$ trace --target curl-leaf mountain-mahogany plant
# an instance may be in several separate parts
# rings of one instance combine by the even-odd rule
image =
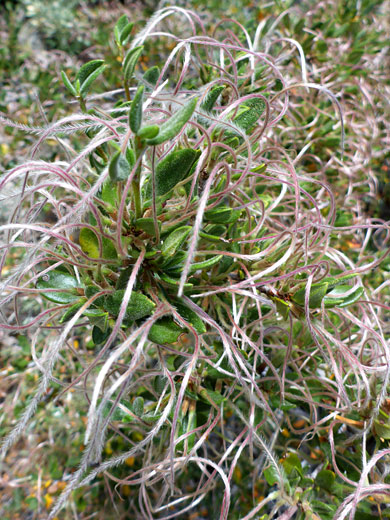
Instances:
[[[187,10],[169,7],[159,11],[137,37],[125,15],[116,23],[114,36],[122,59],[123,99],[112,106],[99,104],[86,96],[107,65],[100,59],[83,64],[76,76],[61,74],[66,88],[79,102],[81,111],[43,128],[24,128],[40,135],[29,161],[3,174],[0,183],[2,197],[12,197],[16,204],[8,223],[2,226],[2,265],[13,264],[8,277],[1,282],[2,327],[8,331],[29,334],[34,361],[41,376],[35,395],[2,445],[3,454],[22,436],[52,383],[64,385],[57,401],[70,389],[85,397],[86,428],[85,445],[79,467],[65,477],[67,485],[49,514],[51,520],[65,506],[73,489],[88,485],[102,472],[121,489],[124,484],[134,490],[129,499],[136,518],[180,518],[202,503],[208,504],[210,518],[270,518],[283,510],[286,517],[315,518],[337,476],[348,490],[337,518],[353,515],[359,503],[369,495],[388,496],[390,486],[378,475],[370,482],[368,461],[355,481],[345,479],[334,446],[334,434],[339,435],[349,413],[364,433],[387,427],[379,420],[389,378],[390,356],[374,307],[363,287],[361,275],[377,266],[379,259],[359,258],[357,266],[334,240],[353,228],[334,228],[337,208],[332,190],[323,177],[304,170],[306,150],[282,149],[283,119],[297,117],[290,98],[316,89],[340,115],[340,157],[343,135],[340,105],[331,92],[309,81],[301,52],[301,79],[289,77],[271,54],[263,52],[260,30],[253,39],[237,24],[238,36],[229,28],[221,38],[222,22],[215,36],[206,34],[199,16]],[[67,385],[55,376],[71,337],[84,337],[94,349],[77,352],[82,361]],[[172,51],[164,62],[141,73],[140,59],[160,37],[169,39]],[[51,163],[38,160],[39,148],[45,139],[60,135],[64,156]],[[313,462],[304,451],[314,438],[330,439],[328,459]],[[79,131],[90,139],[81,151],[74,151],[65,138]],[[298,418],[304,420],[301,442],[288,444],[285,439]],[[187,26],[188,34],[180,38],[168,29],[175,16]],[[107,439],[116,440],[117,451],[110,456],[104,450]],[[122,464],[131,457],[135,461],[133,469]]]

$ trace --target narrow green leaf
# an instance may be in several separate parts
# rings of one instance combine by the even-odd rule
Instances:
[[[81,86],[91,74],[102,66],[104,62],[104,60],[100,59],[95,59],[97,60],[92,60],[82,65],[77,74],[76,77],[80,82]]]
[[[204,219],[213,222],[223,224],[228,224],[236,222],[239,218],[243,210],[234,209],[227,206],[221,206],[205,212]]]
[[[309,303],[309,308],[315,308],[320,307],[323,300],[328,290],[328,283],[325,282],[310,288]],[[305,302],[305,298],[306,288],[303,288],[294,293],[292,300],[299,305],[304,306]]]
[[[123,14],[118,20],[115,25],[114,30],[114,34],[115,40],[118,46],[122,46],[121,39],[121,35],[126,26],[128,25],[129,21],[127,15]]]
[[[155,86],[159,77],[160,73],[160,70],[158,66],[154,66],[148,69],[147,69],[143,76],[143,79],[150,84],[150,85]]]
[[[136,416],[140,417],[143,415],[144,411],[144,400],[142,396],[137,396],[139,397],[136,397],[132,405],[132,410]]]
[[[78,79],[76,79],[74,84],[77,95],[78,97],[80,94],[80,80]]]
[[[53,302],[61,304],[66,304],[74,302],[79,299],[77,289],[79,285],[75,277],[65,272],[53,270],[39,278],[36,284],[37,289],[42,290],[41,296]],[[59,292],[47,292],[46,289],[59,289]],[[66,290],[69,292],[61,292],[61,290]]]
[[[180,274],[183,266],[183,262],[184,262],[187,256],[187,252],[182,249],[179,249],[173,256],[167,257],[165,260],[164,258],[161,264],[160,262],[160,266],[164,271],[175,272],[180,269]]]
[[[244,130],[247,132],[250,132],[264,111],[265,107],[265,102],[260,98],[253,98],[246,101],[241,105],[242,109],[239,113],[234,119],[234,122]]]
[[[160,273],[159,278],[164,282],[169,285],[173,287],[178,287],[180,282],[181,281],[177,278],[174,278],[170,276],[165,273]],[[184,284],[184,288],[188,288],[193,287],[193,284],[188,282]]]
[[[205,260],[201,262],[196,262],[192,264],[191,265],[189,269],[189,273],[193,273],[199,269],[207,269],[218,263],[222,259],[223,255],[217,255],[209,259]]]
[[[60,319],[59,322],[61,324],[66,322],[70,320],[84,304],[87,301],[86,298],[81,298],[80,300],[75,303],[68,309],[66,311]]]
[[[166,194],[189,175],[193,166],[201,154],[200,150],[186,149],[175,150],[169,154],[161,161],[157,164],[155,173],[156,193],[157,196],[161,196]],[[152,189],[151,182],[149,182],[146,192],[146,197],[150,198],[152,194]]]
[[[196,409],[194,405],[193,409],[190,409],[188,413],[188,418],[185,432],[188,433],[192,431],[196,428],[197,424],[197,418]],[[197,434],[193,433],[184,440],[187,445],[187,451],[189,451],[194,447],[196,439],[196,435]]]
[[[136,159],[135,158],[135,154],[133,150],[133,149],[128,146],[126,149],[126,158],[129,164],[131,169],[134,167]]]
[[[113,156],[110,162],[109,167],[109,176],[113,182],[120,182],[126,180],[129,176],[131,172],[131,167],[126,157],[118,150]]]
[[[153,138],[158,135],[160,129],[158,125],[149,125],[142,128],[141,127],[137,133],[137,135],[140,139],[144,140]]]
[[[199,98],[194,98],[188,101],[185,105],[176,112],[166,121],[160,126],[160,131],[158,135],[154,138],[147,141],[147,144],[152,145],[158,145],[163,143],[175,137],[182,129],[191,117],[196,107],[197,102]]]
[[[163,243],[162,248],[162,255],[165,257],[172,257],[175,253],[181,246],[191,231],[192,227],[190,226],[181,226],[170,233]]]
[[[193,430],[196,426],[196,406],[193,400],[190,405],[190,409],[183,417],[181,411],[180,414],[175,437],[178,438],[185,434],[187,434]],[[189,435],[183,440],[176,444],[176,450],[181,453],[187,446],[187,451],[191,450],[195,443],[195,432],[194,434]]]
[[[364,287],[357,287],[355,291],[348,296],[337,298],[331,296],[341,295],[351,289],[351,285],[343,285],[345,284],[336,286],[329,292],[327,294],[324,301],[326,307],[332,306],[345,307],[354,303],[359,300],[364,292]]]
[[[122,46],[126,45],[129,41],[131,32],[134,26],[134,22],[130,22],[121,30],[120,35],[120,43]]]
[[[62,69],[61,73],[62,79],[65,86],[68,90],[73,96],[77,97],[77,92],[75,88],[69,79],[64,71]]]
[[[124,59],[123,64],[123,69],[124,79],[127,83],[132,78],[137,62],[143,51],[144,47],[141,45],[129,50]]]
[[[154,323],[151,327],[148,335],[148,339],[153,342],[159,344],[170,344],[176,342],[183,331],[176,322],[175,323],[171,317],[163,317]]]
[[[212,110],[219,96],[225,88],[225,86],[223,85],[217,85],[210,90],[202,104],[200,108],[208,112]]]
[[[158,375],[160,376],[156,376],[153,383],[154,390],[155,390],[157,394],[161,395],[166,387],[168,383],[168,379],[164,376]]]
[[[86,79],[83,83],[81,83],[80,89],[80,93],[82,97],[85,97],[89,90],[92,84],[99,75],[104,71],[107,66],[106,65],[102,65],[102,66],[93,71]]]
[[[129,124],[130,128],[135,135],[140,128],[142,123],[143,111],[143,99],[144,85],[139,86],[135,95],[132,102],[129,113]]]
[[[312,284],[315,285],[321,284],[325,282],[328,284],[328,291],[333,288],[340,284],[341,284],[348,280],[353,279],[357,276],[356,272],[351,274],[345,275],[341,277],[335,278],[337,277],[331,277],[325,278],[322,280],[317,284]]]
[[[136,320],[151,315],[155,307],[155,303],[143,294],[138,292],[132,292],[126,311],[125,316],[126,320]],[[122,288],[121,290],[116,290],[113,294],[106,296],[104,306],[105,310],[115,317],[118,316],[125,292]]]
[[[219,392],[207,389],[202,389],[199,393],[199,394],[206,402],[210,403],[214,402],[217,406],[220,406],[225,400],[226,402],[226,397],[225,397],[221,394]]]
[[[191,325],[192,325],[198,334],[202,334],[206,332],[206,327],[202,319],[197,315],[195,311],[194,311],[182,303],[176,302],[174,304],[179,314]]]
[[[117,192],[116,185],[110,180],[112,179],[107,179],[103,184],[101,192],[101,199],[106,203],[114,207],[116,206],[117,198]]]

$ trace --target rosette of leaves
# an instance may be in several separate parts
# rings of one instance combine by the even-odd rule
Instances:
[[[320,507],[317,500],[334,491],[340,504],[343,489],[330,465],[343,458],[321,446],[322,426],[342,412],[352,414],[357,424],[379,394],[372,378],[374,357],[362,360],[367,330],[383,339],[371,307],[362,300],[361,268],[332,247],[336,210],[330,186],[303,173],[288,155],[289,150],[275,145],[283,134],[283,115],[296,116],[285,91],[282,72],[262,54],[229,37],[218,39],[183,39],[158,69],[141,70],[148,31],[132,36],[133,23],[123,16],[115,26],[114,37],[122,65],[123,100],[101,107],[88,97],[105,66],[99,59],[83,65],[73,81],[63,75],[65,86],[79,101],[83,113],[49,127],[49,133],[83,131],[91,141],[65,168],[61,161],[50,166],[28,162],[23,169],[35,182],[24,187],[34,205],[25,213],[25,222],[12,222],[5,228],[9,253],[15,246],[25,250],[16,274],[11,273],[3,303],[35,297],[41,311],[29,321],[11,315],[10,328],[41,327],[44,340],[38,350],[43,380],[17,427],[3,446],[5,451],[23,430],[47,391],[68,339],[77,333],[85,337],[86,349],[77,353],[83,361],[70,376],[70,386],[85,394],[86,423],[85,444],[80,463],[49,516],[54,519],[73,491],[88,484],[103,471],[120,485],[138,485],[141,471],[140,514],[153,507],[182,507],[184,482],[191,488],[185,499],[194,509],[202,499],[209,505],[212,517],[228,518],[237,503],[243,504],[242,514],[268,514],[269,507],[316,516]],[[58,221],[51,227],[31,219],[44,205],[53,206]],[[151,23],[158,24],[173,13],[182,16],[182,10],[163,9]],[[267,497],[258,509],[247,498],[254,495]],[[364,305],[364,323],[350,311]],[[17,169],[7,175],[2,186],[19,173]],[[345,471],[349,480],[357,477],[350,468]],[[352,359],[357,369],[349,373]]]

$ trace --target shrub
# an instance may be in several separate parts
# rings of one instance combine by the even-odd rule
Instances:
[[[316,166],[306,143],[300,149],[285,140],[292,119],[304,133],[309,109],[330,119],[336,114],[340,160],[345,140],[342,110],[335,94],[321,85],[307,81],[304,57],[301,53],[301,78],[296,78],[269,52],[259,51],[261,31],[252,41],[242,26],[208,37],[200,18],[191,11],[170,7],[160,10],[137,36],[126,15],[119,19],[113,32],[122,64],[123,100],[101,106],[88,95],[107,65],[100,59],[83,64],[75,77],[61,76],[67,89],[78,100],[81,112],[31,131],[39,135],[31,160],[3,174],[0,185],[3,196],[17,201],[9,223],[1,226],[4,238],[3,265],[11,266],[2,286],[3,329],[18,334],[30,331],[33,359],[42,376],[35,394],[3,444],[3,454],[25,432],[36,410],[52,386],[60,407],[66,392],[73,390],[86,409],[85,447],[77,469],[64,475],[67,485],[49,514],[53,519],[75,490],[88,486],[102,472],[128,500],[132,518],[172,518],[194,510],[211,518],[271,518],[277,514],[290,518],[345,518],[347,514],[371,515],[374,507],[390,494],[386,468],[376,463],[388,456],[388,449],[366,456],[367,435],[378,444],[389,437],[387,389],[389,377],[388,331],[383,330],[380,313],[385,304],[375,300],[369,284],[363,285],[363,275],[379,265],[389,252],[344,250],[352,234],[364,244],[363,233],[381,232],[383,246],[388,244],[388,227],[384,222],[353,225],[353,212],[343,210],[342,202]],[[57,136],[65,145],[57,160],[51,163],[36,159],[43,140]],[[147,70],[141,67],[144,52],[152,52],[159,37],[171,54]],[[67,148],[66,136],[83,132],[88,140],[80,151]],[[73,339],[83,337],[82,348],[66,357]],[[319,106],[303,104],[315,90]],[[172,27],[184,21],[187,27],[179,37]],[[66,382],[55,375],[61,366],[70,379]]]

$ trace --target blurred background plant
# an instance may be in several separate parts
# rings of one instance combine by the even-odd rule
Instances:
[[[390,432],[390,407],[383,381],[383,356],[387,356],[390,335],[388,316],[390,262],[386,259],[373,271],[364,268],[389,248],[387,230],[380,229],[388,219],[389,105],[390,94],[389,63],[389,3],[368,1],[341,3],[328,0],[315,6],[310,2],[275,2],[262,6],[252,2],[233,2],[223,6],[195,0],[182,6],[203,11],[205,24],[219,36],[218,20],[229,15],[244,24],[252,38],[257,34],[259,49],[272,59],[288,85],[302,81],[300,45],[305,56],[307,81],[330,89],[344,110],[345,144],[342,158],[340,119],[325,94],[314,89],[292,89],[285,117],[276,123],[272,136],[276,150],[268,156],[268,172],[274,168],[281,175],[277,162],[289,162],[279,151],[284,149],[294,163],[301,188],[316,201],[324,219],[332,208],[323,186],[331,185],[337,213],[328,248],[340,264],[364,271],[364,290],[369,304],[360,304],[352,314],[328,313],[322,334],[330,333],[339,340],[328,351],[326,362],[318,346],[296,321],[289,337],[279,317],[270,327],[263,350],[277,374],[284,374],[287,397],[283,401],[273,373],[258,361],[258,382],[277,417],[264,423],[262,433],[284,471],[282,482],[291,502],[281,505],[277,490],[281,483],[275,467],[269,464],[261,475],[253,468],[266,465],[266,457],[245,451],[236,459],[232,479],[232,504],[228,519],[243,518],[258,507],[252,518],[272,518],[284,511],[286,518],[341,518],[348,513],[360,478],[360,500],[355,519],[388,518],[388,455]],[[2,470],[4,518],[43,519],[71,477],[84,451],[85,403],[72,389],[54,405],[49,404],[58,391],[93,361],[95,345],[90,335],[76,334],[69,339],[57,378],[28,430],[28,434],[7,457]],[[87,60],[103,57],[110,66],[93,94],[121,88],[119,54],[110,36],[115,13],[106,14],[105,5],[77,3],[71,11],[82,19],[82,13],[94,13],[99,28],[87,31],[84,41],[76,23],[69,41],[82,42],[88,50],[81,61],[66,47],[60,64],[47,28],[39,30],[53,68],[43,72],[39,62],[33,75],[34,56],[28,52],[24,57],[16,37],[20,30],[18,15],[7,10],[13,21],[1,31],[15,31],[2,55],[8,93],[21,75],[29,96],[16,98],[11,106],[3,90],[2,111],[16,120],[31,124],[44,123],[34,96],[38,86],[45,116],[50,122],[78,108],[76,104],[68,106],[63,87],[51,79],[64,67],[69,77]],[[2,332],[2,436],[6,434],[33,396],[38,376],[27,335]],[[121,486],[121,500],[106,473],[92,484],[74,492],[68,513],[59,513],[59,518],[147,518],[136,514],[138,489],[128,485]],[[232,444],[243,427],[239,413],[246,414],[248,403],[240,393],[225,405],[223,425],[208,441],[217,450]],[[6,170],[15,165],[36,140],[7,125],[2,149]],[[180,518],[218,518],[224,484],[214,480],[214,487],[194,511],[181,514]],[[163,38],[147,43],[140,71],[161,62],[172,44]],[[177,488],[190,491],[202,476],[200,471],[190,466],[175,482]],[[266,208],[279,196],[280,185],[268,177],[266,189],[257,189]],[[111,469],[114,479],[121,479],[140,468],[141,460],[130,456],[123,467]],[[123,451],[127,441],[114,433],[104,447],[106,458]],[[277,95],[283,86],[266,70],[260,78],[263,91]],[[360,376],[342,369],[344,395],[340,394],[340,382],[334,380],[338,363],[341,367],[348,359],[357,364]],[[54,138],[39,157],[53,161],[63,154]],[[281,225],[289,223],[292,201],[274,207]],[[20,260],[22,251],[14,250],[3,269],[3,276]],[[245,43],[244,33],[229,23],[230,41]],[[86,144],[85,136],[73,135],[66,138],[77,151]],[[22,308],[24,318],[36,315],[38,303],[33,301]],[[143,432],[130,428],[132,442],[139,442]],[[174,19],[167,21],[166,30],[181,32]],[[139,389],[139,395],[149,400],[151,388]],[[368,466],[367,459],[373,461],[385,449],[377,465]],[[363,372],[369,377],[369,390],[361,377]],[[150,12],[138,12],[140,23]],[[205,413],[203,401],[197,424]],[[368,332],[358,332],[365,323]],[[154,517],[166,517],[166,510]],[[291,359],[284,353],[290,348]],[[39,27],[32,17],[32,26]]]

